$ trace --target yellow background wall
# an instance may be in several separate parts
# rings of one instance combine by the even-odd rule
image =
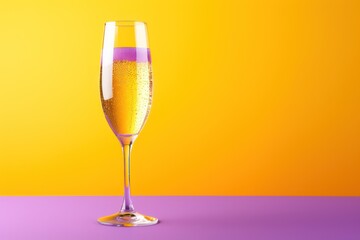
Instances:
[[[202,1],[190,0],[172,1],[150,0],[123,1],[117,0],[90,1],[64,0],[60,1],[17,0],[1,2],[0,15],[0,114],[0,195],[122,195],[122,163],[120,146],[107,124],[102,112],[99,94],[99,66],[104,22],[117,19],[140,19],[148,23],[153,65],[155,89],[153,107],[148,122],[133,147],[132,178],[132,192],[136,195],[360,195],[360,1],[337,0],[287,1],[274,0],[264,1],[242,0]]]

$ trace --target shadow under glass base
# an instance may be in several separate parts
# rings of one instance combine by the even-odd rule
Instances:
[[[119,212],[114,214],[107,216],[102,217],[97,220],[100,223],[104,225],[119,226],[124,227],[145,226],[153,225],[158,223],[159,222],[157,218],[152,217],[140,214],[141,213],[133,212]]]

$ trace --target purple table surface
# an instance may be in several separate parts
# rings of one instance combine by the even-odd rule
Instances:
[[[154,226],[131,228],[125,228],[99,225],[96,220],[99,216],[111,214],[121,207],[121,197],[0,197],[0,240],[34,240],[117,240],[148,239],[167,240],[238,239],[250,240],[257,239],[296,240],[323,239],[330,240],[334,239],[345,240],[360,240],[360,197],[134,197],[133,201],[137,209],[141,212],[158,217],[161,222]]]

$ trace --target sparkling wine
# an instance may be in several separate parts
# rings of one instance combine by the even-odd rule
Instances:
[[[147,118],[151,106],[152,96],[152,74],[150,52],[148,46],[147,30],[146,23],[138,21],[111,21],[105,23],[105,27],[102,52],[101,65],[101,82],[100,86],[101,98],[104,113],[109,124],[121,144],[123,152],[124,168],[124,196],[122,205],[120,210],[113,214],[98,218],[98,222],[105,225],[109,225],[126,227],[145,226],[153,225],[159,222],[157,218],[145,215],[136,211],[131,200],[130,187],[130,174],[131,152],[132,146],[137,136],[141,130]]]
[[[104,66],[104,62],[102,63],[101,86],[101,99],[104,113],[109,124],[116,135],[134,135],[138,134],[145,122],[151,106],[152,94],[152,79],[151,62],[149,49],[145,48],[115,48],[113,54],[113,60],[110,66]],[[103,74],[103,70],[109,71],[113,74]]]

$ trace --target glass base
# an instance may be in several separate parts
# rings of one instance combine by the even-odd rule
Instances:
[[[119,226],[126,227],[143,226],[147,226],[156,224],[159,222],[157,218],[152,217],[140,214],[141,213],[133,212],[119,212],[114,214],[107,216],[102,217],[97,220],[100,224],[106,225]]]

